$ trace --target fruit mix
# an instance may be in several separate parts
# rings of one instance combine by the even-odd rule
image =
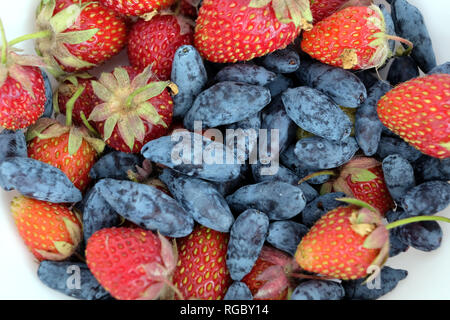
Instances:
[[[407,276],[407,271],[385,266],[386,260],[411,248],[432,252],[442,244],[442,230],[438,222],[450,222],[449,218],[436,215],[450,204],[450,62],[437,66],[430,37],[420,11],[405,0],[391,0],[388,7],[367,1],[343,0],[141,0],[137,1],[41,0],[36,13],[36,32],[7,42],[1,23],[0,112],[0,187],[20,193],[10,205],[20,235],[39,263],[38,276],[45,285],[78,299],[154,299],[303,300],[376,299],[392,290]],[[271,133],[271,156],[276,155],[277,169],[266,175],[269,164],[262,161],[251,162],[251,154],[258,144],[246,139],[242,162],[174,162],[175,133],[217,152],[234,148],[234,141],[225,143],[207,133],[209,128],[221,133],[234,129],[251,129]],[[94,69],[124,49],[128,53],[129,65],[120,65],[96,78]],[[15,45],[27,40],[35,41],[36,56],[22,55]],[[68,267],[80,270],[79,288],[67,287]],[[372,288],[361,284],[380,276],[380,287]],[[56,79],[59,85],[52,88],[47,73]],[[386,80],[378,76],[381,69],[386,69]]]

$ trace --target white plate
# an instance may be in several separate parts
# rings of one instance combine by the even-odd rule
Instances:
[[[39,281],[36,274],[38,264],[25,247],[17,231],[9,209],[9,203],[15,193],[0,191],[0,299],[71,299],[66,296],[48,288]],[[441,248],[433,252],[426,253],[411,249],[407,252],[388,260],[387,265],[408,270],[409,274],[405,280],[401,281],[396,289],[382,298],[385,299],[450,299],[450,225],[442,223],[444,235]],[[432,38],[439,64],[450,60],[450,20],[448,16],[450,9],[450,1],[446,0],[409,0],[410,3],[415,5],[422,11]],[[6,29],[6,35],[9,40],[34,31],[34,13],[38,0],[20,0],[12,2],[2,0],[0,4],[0,15]],[[32,41],[18,45],[28,53],[33,53],[33,45]],[[441,215],[450,216],[450,208],[447,208]]]

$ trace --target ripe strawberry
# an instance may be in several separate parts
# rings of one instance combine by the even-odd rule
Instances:
[[[101,104],[97,105],[91,113],[88,120],[94,121],[99,132],[106,143],[113,148],[120,151],[138,153],[143,145],[149,141],[160,137],[166,134],[171,123],[172,119],[173,101],[166,87],[171,86],[175,88],[169,81],[155,81],[149,66],[140,73],[137,68],[127,67],[116,67],[113,73],[103,73],[98,81],[92,81],[94,92],[99,99],[103,100]]]
[[[320,218],[310,230],[307,235],[303,237],[297,249],[295,256],[296,261],[304,270],[339,279],[346,280],[361,278],[367,276],[369,266],[373,265],[381,267],[387,258],[389,251],[389,235],[387,230],[382,224],[381,216],[376,211],[372,211],[367,208],[362,208],[355,205],[340,207],[330,211]]]
[[[196,23],[195,36],[195,46],[206,60],[219,63],[244,61],[265,55],[276,50],[284,48],[299,36],[301,29],[311,29],[312,16],[309,7],[309,0],[287,0],[283,1],[269,0],[237,0],[233,1],[223,0],[203,0]]]
[[[28,248],[38,260],[63,260],[71,256],[76,249],[82,237],[82,227],[80,219],[76,214],[63,205],[46,202],[20,196],[14,198],[11,203],[11,209],[15,222],[20,234]]]
[[[280,251],[270,247],[264,246],[261,251],[260,255],[256,261],[254,266],[250,272],[242,280],[248,287],[254,296],[254,300],[286,300],[288,295],[289,283],[287,276],[292,258]]]
[[[115,298],[120,300],[155,299],[164,295],[176,262],[176,254],[167,239],[150,231],[135,227],[131,228],[120,227],[102,229],[96,232],[89,238],[86,248],[86,262],[91,272],[103,287]]]
[[[44,113],[46,100],[44,79],[39,68],[44,66],[43,62],[38,58],[33,56],[20,55],[15,52],[15,49],[8,46],[7,41],[4,35],[4,30],[2,22],[0,20],[0,28],[2,40],[1,46],[0,71],[0,126],[12,130],[24,129],[32,124]]]
[[[430,156],[442,159],[450,158],[450,130],[449,121],[450,111],[449,107],[450,103],[450,75],[446,74],[437,74],[416,78],[397,86],[380,99],[377,111],[381,122],[387,127],[417,149]]]
[[[187,17],[191,18],[195,20],[197,18],[198,12],[198,8],[201,2],[201,0],[179,0],[179,7],[180,5],[179,13],[184,16]]]
[[[313,16],[313,20],[314,24],[320,21],[329,16],[338,10],[344,3],[348,1],[349,0],[311,0],[311,11]]]
[[[386,34],[386,27],[383,15],[381,11],[375,4],[369,7],[362,6],[358,7],[349,7],[335,13],[314,25],[312,30],[304,32],[301,44],[302,50],[314,58],[324,63],[346,69],[366,69],[382,66],[386,60],[392,53],[390,52],[388,40],[393,39],[408,43],[408,45],[412,45],[409,41],[391,36]]]
[[[95,106],[101,103],[101,101],[94,93],[91,82],[95,78],[87,73],[81,73],[68,76],[61,83],[56,91],[55,91],[57,106],[56,110],[65,115],[66,113],[66,105],[80,87],[83,87],[84,89],[80,96],[77,97],[73,107],[72,114],[73,123],[79,126],[83,125],[82,113],[86,119],[87,119]]]
[[[193,44],[193,30],[187,19],[181,16],[176,16],[168,14],[160,14],[155,16],[148,21],[140,20],[132,27],[128,40],[128,56],[132,65],[140,68],[144,68],[151,64],[153,73],[161,80],[166,80],[170,79],[173,59],[176,51],[181,45]]]
[[[139,16],[146,15],[144,14],[149,13],[170,7],[177,0],[140,0],[128,1],[119,0],[121,1],[113,0],[99,0],[101,4],[115,11],[124,15]]]
[[[206,300],[222,300],[225,294],[232,281],[226,265],[226,256],[229,234],[218,232],[202,226],[197,226],[189,236],[177,240],[177,245],[179,249],[179,259],[173,277],[173,283],[178,288],[185,299],[194,298]]]
[[[37,27],[40,37],[36,41],[36,51],[44,57],[46,63],[51,67],[51,72],[58,77],[65,72],[74,72],[91,68],[102,63],[118,52],[124,47],[126,38],[126,27],[124,21],[112,10],[105,7],[96,1],[84,0],[42,0],[37,13]]]
[[[339,192],[344,192],[347,196],[355,198],[367,203],[368,203],[379,211],[381,215],[383,215],[394,207],[394,203],[385,182],[381,163],[373,158],[363,157],[355,157],[343,166],[340,168],[339,177],[333,181],[325,183],[322,190],[328,192],[332,190]]]
[[[45,162],[63,171],[79,190],[83,191],[88,187],[90,180],[89,175],[89,171],[96,161],[97,157],[97,153],[103,150],[104,144],[101,140],[90,137],[87,130],[74,127],[61,125],[55,121],[47,118],[43,118],[38,120],[34,126],[30,127],[27,133],[28,149],[28,157]]]

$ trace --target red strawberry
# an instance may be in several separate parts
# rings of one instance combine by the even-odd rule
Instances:
[[[414,147],[424,153],[433,157],[444,159],[450,157],[450,128],[449,124],[450,110],[450,75],[446,74],[437,74],[416,78],[397,86],[380,99],[377,111],[381,122],[392,131],[397,134]]]
[[[362,278],[367,275],[370,266],[382,266],[387,258],[389,251],[389,235],[387,230],[382,224],[382,219],[378,212],[352,205],[347,207],[339,207],[330,211],[320,218],[310,230],[307,235],[303,237],[297,249],[295,256],[296,261],[304,270],[339,279],[346,280]]]
[[[121,300],[155,299],[164,295],[170,283],[170,278],[176,264],[176,254],[167,239],[150,231],[135,227],[131,228],[108,228],[97,231],[89,238],[86,248],[86,262],[91,272],[103,287],[115,298]]]
[[[208,60],[219,63],[244,61],[265,55],[276,50],[284,48],[299,36],[301,29],[311,29],[312,16],[309,7],[309,0],[287,0],[283,1],[269,0],[203,0],[196,23],[195,38],[195,46],[204,57]]]
[[[256,261],[254,266],[250,272],[242,280],[249,288],[255,300],[286,300],[288,295],[289,283],[288,277],[292,258],[279,250],[266,246],[264,246],[261,251],[260,255]]]
[[[319,22],[325,18],[329,16],[338,10],[344,3],[348,1],[349,0],[311,0],[311,10],[313,17],[313,22],[315,23]]]
[[[339,177],[333,181],[325,183],[322,190],[326,191],[330,191],[331,187],[335,191],[340,192],[344,192],[347,196],[355,198],[367,203],[368,203],[379,211],[383,215],[394,207],[394,203],[385,182],[381,163],[372,158],[362,157],[356,157],[340,168]]]
[[[198,14],[198,8],[201,2],[201,0],[181,0],[179,1],[180,9],[180,14],[184,16],[196,19]]]
[[[312,57],[324,63],[348,69],[366,69],[382,66],[391,54],[388,41],[395,38],[386,34],[386,27],[382,11],[375,5],[368,7],[363,6],[359,7],[349,7],[335,13],[314,25],[312,30],[304,32],[301,47],[303,51],[307,53]],[[394,39],[413,45],[409,41],[398,38]]]
[[[74,127],[61,125],[55,121],[47,118],[43,118],[38,120],[34,126],[29,129],[27,133],[28,149],[28,157],[45,162],[63,171],[79,190],[83,191],[88,187],[90,180],[89,175],[89,171],[96,161],[97,157],[97,152],[101,152],[104,147],[103,141],[89,136],[87,130]]]
[[[44,113],[46,100],[44,79],[38,66],[44,66],[43,62],[38,58],[33,56],[19,55],[15,52],[15,49],[8,46],[7,41],[4,35],[4,30],[2,22],[0,20],[0,27],[2,44],[0,42],[2,48],[0,56],[0,126],[12,130],[24,129],[32,124]]]
[[[177,240],[177,244],[179,251],[179,259],[173,277],[173,282],[185,299],[194,298],[206,300],[222,300],[225,294],[232,281],[226,265],[226,259],[227,245],[229,238],[229,234],[217,232],[203,226],[197,226],[189,236]]]
[[[127,0],[126,1],[120,0],[121,1],[113,0],[99,0],[103,5],[119,13],[126,15],[137,16],[141,16],[151,12],[156,11],[170,7],[177,0],[135,0],[131,1]]]
[[[73,123],[77,125],[82,126],[84,123],[81,115],[83,114],[86,119],[88,119],[93,108],[97,105],[101,103],[101,101],[94,93],[91,83],[94,77],[86,73],[81,73],[66,77],[61,83],[55,93],[57,96],[57,107],[58,111],[65,115],[66,113],[66,105],[74,96],[78,89],[84,88],[81,94],[77,97],[73,107],[72,114]]]
[[[166,87],[173,85],[168,81],[163,82],[155,81],[149,66],[140,73],[137,68],[127,67],[116,67],[113,73],[103,73],[98,81],[92,81],[94,92],[103,102],[94,108],[88,120],[94,121],[99,132],[106,143],[113,148],[120,151],[138,153],[143,145],[149,141],[160,137],[166,134],[171,123],[172,119],[173,101]]]
[[[114,11],[103,6],[96,1],[86,0],[43,0],[38,8],[37,19],[37,25],[40,36],[36,41],[37,52],[44,57],[46,62],[50,67],[53,74],[59,76],[66,72],[71,72],[89,69],[104,62],[120,51],[124,47],[126,38],[126,27],[124,22]]]
[[[193,30],[187,19],[180,16],[176,16],[168,14],[160,14],[155,16],[148,21],[140,20],[133,26],[129,35],[128,42],[128,56],[132,65],[140,68],[144,68],[149,65],[152,65],[152,72],[161,80],[166,80],[170,79],[173,59],[176,51],[181,45],[193,44]]]
[[[11,203],[11,210],[13,214],[15,222],[21,236],[30,250],[38,260],[63,260],[71,256],[76,249],[82,237],[82,225],[79,217],[65,206],[60,204],[55,204],[20,196],[14,198]]]

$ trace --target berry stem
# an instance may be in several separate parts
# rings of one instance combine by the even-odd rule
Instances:
[[[326,171],[322,171],[316,172],[306,176],[299,181],[298,184],[300,184],[313,178],[316,177],[324,175],[327,175],[336,176],[336,173],[334,171],[328,170],[324,170]]]
[[[150,83],[146,85],[140,88],[139,88],[130,94],[127,98],[126,103],[125,102],[126,107],[131,107],[133,100],[137,95],[145,91],[151,87],[154,86],[154,83]]]
[[[8,46],[7,42],[4,28],[2,20],[0,18],[0,29],[2,40],[2,45],[1,58],[1,62],[2,64],[6,64],[7,56],[7,46]]]
[[[390,35],[386,35],[386,39],[388,40],[392,40],[397,41],[404,44],[408,46],[408,47],[403,53],[403,55],[408,55],[412,50],[414,46],[412,42],[406,39],[396,36]]]
[[[74,105],[77,100],[83,92],[85,89],[85,87],[84,86],[80,86],[71,98],[67,101],[66,106],[66,126],[71,126],[72,124],[72,116]]]
[[[441,221],[445,222],[450,223],[450,218],[448,218],[440,216],[414,216],[416,217],[411,217],[395,221],[385,226],[387,230],[411,223],[425,221]]]
[[[7,44],[10,46],[12,46],[21,42],[28,40],[35,39],[48,38],[52,36],[52,32],[49,30],[43,30],[45,31],[41,31],[34,33],[21,36],[12,40]]]
[[[81,118],[83,123],[88,130],[97,137],[100,137],[99,133],[93,128],[87,119],[83,111],[80,112],[80,116]]]

